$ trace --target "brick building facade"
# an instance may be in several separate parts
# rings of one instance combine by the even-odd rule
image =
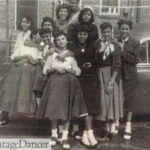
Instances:
[[[5,41],[8,40],[13,40],[14,42],[16,35],[16,31],[18,24],[19,20],[23,14],[27,14],[31,16],[36,27],[40,27],[41,22],[43,17],[46,16],[50,16],[54,18],[55,18],[55,13],[56,7],[59,3],[64,2],[69,3],[70,0],[0,0],[0,35],[1,33],[0,40],[0,51],[2,50],[11,49],[11,43],[7,48],[8,42]],[[99,24],[104,21],[108,21],[112,23],[115,28],[116,24],[120,16],[127,15],[132,19],[134,23],[134,27],[133,34],[134,35],[141,40],[142,39],[149,38],[150,36],[150,0],[81,0],[80,5],[81,8],[87,5],[90,5],[94,10],[95,14],[99,20]],[[9,28],[9,33],[8,31]]]

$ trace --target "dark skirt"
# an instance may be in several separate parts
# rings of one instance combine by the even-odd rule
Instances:
[[[3,112],[4,111],[11,113],[16,113],[31,114],[35,113],[36,109],[36,103],[33,91],[33,81],[34,75],[31,73],[34,72],[35,66],[29,64],[23,65],[18,65],[12,64],[12,65],[9,71],[5,77],[1,80],[0,85],[0,108]]]
[[[44,90],[47,80],[47,76],[43,75],[42,70],[43,72],[43,68],[42,64],[37,64],[36,66],[34,76],[35,74],[34,78],[33,89],[36,93],[40,93],[38,94],[42,96],[42,94]]]
[[[55,119],[66,120],[70,120],[75,117],[79,117],[87,115],[87,110],[85,104],[84,105],[83,95],[79,82],[75,76],[69,73],[61,74],[53,73],[55,74],[50,75],[47,82],[41,101],[41,104],[37,112],[36,116],[39,118],[48,118],[51,120]]]
[[[134,108],[134,105],[136,105],[135,100],[135,94],[138,78],[137,74],[133,79],[127,80],[124,79],[123,82],[124,99],[124,108],[125,112],[133,112]]]
[[[94,116],[99,115],[101,111],[100,110],[100,82],[96,74],[95,76],[89,77],[79,77],[79,80],[83,91],[84,99],[88,112],[88,114]]]

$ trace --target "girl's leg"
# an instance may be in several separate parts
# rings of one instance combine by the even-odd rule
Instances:
[[[111,122],[111,131],[109,131],[113,134],[117,134],[118,132],[118,130],[116,125],[116,121],[117,120]]]
[[[68,139],[69,129],[70,123],[71,122],[67,121],[65,122],[63,127],[65,127],[63,129],[61,141],[63,149],[70,149],[70,144],[68,143]]]
[[[83,137],[82,142],[86,141],[87,146],[89,144],[91,145],[89,146],[97,146],[98,142],[95,137],[93,131],[92,125],[93,121],[93,117],[91,116],[86,116],[85,119],[86,129],[83,134]],[[88,140],[87,138],[88,136]],[[88,142],[89,140],[89,143]]]
[[[131,127],[132,115],[133,113],[132,112],[128,112],[127,114],[127,118],[125,130],[124,139],[130,140],[131,138]]]
[[[51,136],[51,146],[55,146],[56,145],[58,136],[57,129],[58,120],[51,120],[52,129]]]

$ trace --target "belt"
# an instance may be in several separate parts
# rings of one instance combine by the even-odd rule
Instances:
[[[91,68],[92,66],[91,62],[86,62],[85,64],[84,62],[82,66],[85,68]]]

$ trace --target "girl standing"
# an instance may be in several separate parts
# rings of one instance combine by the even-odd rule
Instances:
[[[81,70],[81,76],[78,77],[79,80],[83,91],[84,98],[87,108],[89,116],[85,117],[85,122],[86,128],[83,133],[82,140],[81,138],[83,145],[85,145],[87,147],[96,147],[98,144],[98,142],[95,137],[93,131],[92,122],[93,124],[93,118],[99,115],[100,113],[100,100],[99,102],[100,96],[100,85],[98,77],[98,67],[96,63],[95,56],[95,51],[92,49],[94,49],[93,44],[90,40],[90,31],[88,27],[83,25],[81,25],[78,29],[76,33],[76,39],[71,47],[72,50],[79,66]]]
[[[67,33],[68,27],[68,23],[71,16],[72,15],[71,8],[70,6],[66,4],[61,4],[63,5],[59,5],[57,8],[56,13],[57,20],[55,21],[56,27],[57,27],[59,31],[66,33]]]
[[[22,31],[18,34],[14,52],[11,56],[11,60],[13,61],[11,68],[8,73],[3,79],[1,82],[0,97],[0,108],[2,111],[2,115],[0,123],[2,125],[7,123],[9,119],[8,116],[9,113],[22,113],[28,115],[34,115],[36,108],[36,102],[34,98],[34,93],[33,95],[32,89],[33,83],[32,85],[33,79],[33,75],[32,77],[31,71],[35,69],[36,60],[38,59],[38,54],[39,50],[37,48],[33,48],[25,46],[24,45],[25,41],[30,39],[31,30],[30,30],[32,26],[32,22],[30,18],[26,16],[25,15],[22,19],[21,23]]]
[[[68,29],[68,33],[70,42],[73,43],[74,43],[74,42],[76,38],[77,32],[80,26],[83,25],[87,26],[89,29],[89,35],[91,42],[94,42],[97,38],[98,40],[99,35],[98,34],[98,29],[96,25],[92,23],[94,22],[94,16],[93,11],[90,7],[86,7],[82,9],[79,14],[78,19],[79,23],[77,24],[71,24]]]
[[[54,20],[50,17],[44,17],[42,22],[41,25],[41,29],[45,29],[48,28],[51,32],[51,41],[53,44],[54,40],[54,37],[57,32],[56,26]]]
[[[116,127],[116,121],[123,117],[123,99],[122,86],[122,82],[120,77],[121,65],[121,51],[119,46],[114,42],[113,43],[112,34],[112,26],[111,24],[106,22],[107,23],[102,23],[100,27],[102,35],[102,38],[97,40],[95,43],[96,52],[96,56],[97,64],[98,62],[100,68],[99,72],[99,76],[101,84],[101,100],[100,98],[101,104],[101,113],[99,117],[98,117],[101,121],[105,121],[106,123],[106,129],[107,133],[115,134],[119,132],[118,131]]]
[[[33,91],[34,91],[37,103],[38,108],[41,102],[41,98],[47,81],[47,76],[43,75],[42,71],[47,57],[51,52],[50,53],[50,48],[54,47],[54,43],[52,43],[52,39],[51,35],[52,37],[51,30],[48,28],[44,28],[40,30],[39,34],[41,38],[42,42],[40,43],[44,43],[42,45],[42,50],[40,52],[40,59],[36,66],[35,73],[34,72],[35,76],[33,86]]]
[[[120,46],[121,44],[122,51],[121,49],[122,64],[123,68],[122,69],[123,85],[124,97],[125,98],[124,105],[125,112],[127,113],[126,127],[125,128],[124,139],[131,139],[131,124],[133,108],[134,105],[135,93],[138,77],[136,65],[139,61],[139,53],[140,45],[139,41],[136,40],[131,37],[130,34],[132,27],[133,24],[131,20],[123,19],[121,20],[119,20],[118,25],[120,33],[119,42]]]
[[[70,52],[67,48],[67,43],[68,43],[66,34],[62,33],[58,33],[60,34],[56,35],[55,40],[56,48],[54,53],[48,57],[44,67],[43,72],[44,74],[49,76],[48,79],[46,86],[43,93],[41,106],[37,115],[45,118],[49,118],[51,121],[52,128],[51,137],[51,145],[54,146],[56,145],[58,138],[57,127],[60,120],[62,120],[64,128],[62,134],[61,142],[64,149],[68,149],[71,147],[70,146],[68,142],[68,135],[69,123],[72,118],[77,117],[83,116],[87,115],[87,111],[83,101],[82,93],[79,82],[75,76],[79,76],[81,72],[81,71],[78,67],[74,57],[70,56]]]

